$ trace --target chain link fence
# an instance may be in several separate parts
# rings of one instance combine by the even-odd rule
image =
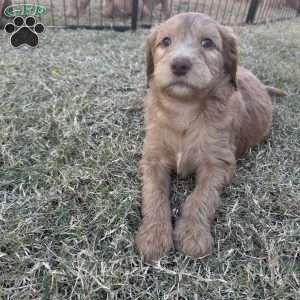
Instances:
[[[0,26],[6,23],[7,19],[4,15],[4,11],[7,6],[16,5],[22,5],[23,3],[46,6],[48,9],[47,13],[39,18],[46,26],[73,28],[108,29],[124,30],[141,28],[149,28],[170,16],[183,12],[201,12],[211,16],[220,22],[228,25],[257,24],[293,18],[300,15],[300,0],[34,0],[0,0],[0,7],[2,14],[0,21]]]

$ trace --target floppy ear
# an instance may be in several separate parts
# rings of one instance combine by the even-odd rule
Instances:
[[[239,60],[238,45],[237,38],[233,31],[230,27],[221,26],[220,28],[220,32],[222,37],[223,43],[223,50],[224,64],[225,72],[229,74],[231,78],[231,82],[235,88],[236,90],[237,88],[237,71]]]
[[[145,48],[146,58],[146,69],[147,83],[147,87],[149,87],[149,83],[153,75],[154,71],[153,49],[153,48],[157,30],[156,28],[153,29],[152,29],[150,34],[149,35],[146,40]]]

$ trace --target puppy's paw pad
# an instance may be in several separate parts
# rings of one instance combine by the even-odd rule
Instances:
[[[214,242],[211,234],[208,227],[207,228],[200,223],[192,221],[188,219],[182,218],[176,223],[174,234],[174,238],[175,248],[179,251],[188,256],[195,257],[195,258],[200,257],[206,256],[212,252]]]
[[[139,229],[137,233],[136,239],[136,243],[139,253],[143,257],[145,261],[150,262],[155,261],[159,259],[166,254],[173,248],[172,229],[171,224],[163,223],[143,223]]]

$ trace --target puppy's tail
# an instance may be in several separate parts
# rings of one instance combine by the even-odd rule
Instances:
[[[269,86],[265,86],[265,87],[267,91],[270,96],[288,96],[288,92],[287,94],[286,92],[274,87]]]

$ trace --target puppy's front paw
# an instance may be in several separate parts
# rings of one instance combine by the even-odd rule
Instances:
[[[195,222],[194,220],[186,218],[180,218],[176,224],[174,234],[174,238],[175,248],[179,251],[183,253],[188,256],[191,256],[196,258],[206,256],[212,252],[213,244],[213,239],[211,234],[210,229],[204,226],[199,222]]]
[[[139,253],[143,257],[145,261],[149,262],[157,260],[167,253],[173,248],[172,229],[171,224],[167,223],[148,223],[146,222],[141,225],[137,233],[136,239],[136,243]]]

